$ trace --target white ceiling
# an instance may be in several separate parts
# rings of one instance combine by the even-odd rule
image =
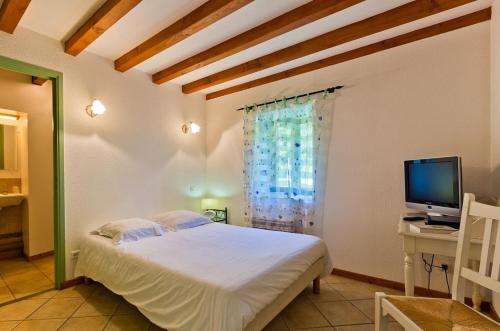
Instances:
[[[221,20],[137,66],[136,68],[149,74],[165,68],[238,34],[308,2],[308,0],[254,0],[253,2]],[[114,60],[164,28],[190,12],[202,4],[206,0],[144,0],[87,48],[86,51]],[[366,18],[409,2],[411,0],[367,0],[359,4],[280,36],[175,79],[173,83],[184,84],[234,66],[324,33],[334,29]],[[66,40],[105,0],[32,0],[20,23],[21,26],[60,41]],[[491,5],[492,0],[478,0],[461,7],[333,48],[207,89],[201,92],[207,93],[265,76],[336,54],[453,18],[485,8]]]

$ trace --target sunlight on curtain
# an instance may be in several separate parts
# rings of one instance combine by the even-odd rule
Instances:
[[[303,101],[282,101],[270,106],[263,106],[245,110],[244,119],[244,153],[245,175],[246,221],[253,227],[292,232],[303,232],[321,236],[324,187],[326,181],[324,177],[328,152],[330,121],[332,111],[333,97],[325,94],[314,98],[308,98]]]

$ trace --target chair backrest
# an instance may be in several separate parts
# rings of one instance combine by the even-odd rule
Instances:
[[[500,292],[500,231],[497,231],[500,220],[500,207],[483,204],[475,201],[475,195],[466,192],[464,196],[461,217],[461,223],[458,238],[452,289],[452,298],[459,301],[464,302],[465,287],[466,279],[496,292]],[[474,222],[485,222],[480,259],[479,270],[474,270],[469,267],[469,262],[471,235],[472,226]]]

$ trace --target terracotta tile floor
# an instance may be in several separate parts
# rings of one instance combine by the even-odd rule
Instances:
[[[98,283],[90,285],[80,285],[60,291],[50,290],[38,295],[6,305],[0,306],[0,330],[83,330],[87,331],[100,330],[115,330],[130,331],[152,330],[157,331],[162,329],[152,324],[133,306],[128,303],[121,297],[114,294]],[[361,331],[374,330],[374,303],[373,296],[376,291],[382,291],[393,294],[401,294],[400,292],[335,276],[330,276],[322,280],[322,289],[320,295],[314,295],[311,288],[306,289],[293,301],[266,327],[264,331],[281,331],[290,330],[313,331]],[[393,331],[404,330],[395,322],[391,322],[390,326]]]
[[[41,258],[28,263],[23,257],[0,260],[0,303],[3,303],[47,290],[54,288],[54,256]]]
[[[402,292],[387,288],[356,281],[346,278],[331,275],[321,281],[321,292],[318,296],[312,293],[312,287],[308,288],[286,307],[264,330],[269,331],[285,331],[289,330],[306,331],[363,331],[374,330],[374,292],[382,291],[388,294],[403,294]],[[390,331],[404,330],[396,321],[390,323]]]

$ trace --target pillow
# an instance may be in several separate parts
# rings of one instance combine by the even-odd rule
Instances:
[[[212,223],[212,220],[200,214],[191,211],[181,210],[172,211],[152,217],[153,221],[157,222],[164,230],[171,231],[183,230],[184,229],[191,228],[207,224]]]
[[[110,222],[91,232],[91,233],[111,238],[113,243],[117,245],[123,242],[128,242],[137,241],[143,238],[155,236],[161,236],[163,233],[163,229],[156,223],[149,220],[137,218],[131,218],[129,219],[124,219]]]

